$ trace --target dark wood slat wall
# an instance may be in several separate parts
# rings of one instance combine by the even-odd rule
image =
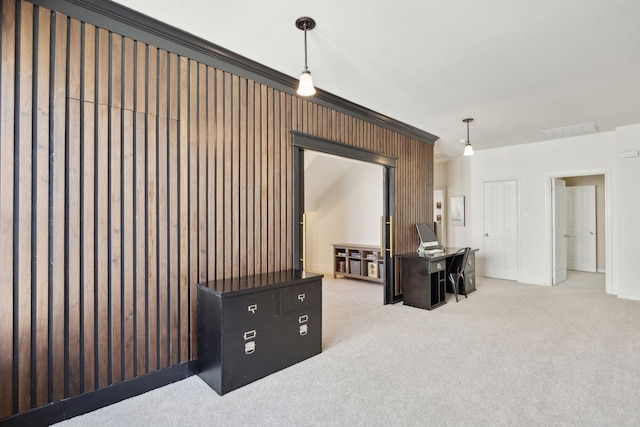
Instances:
[[[292,267],[292,129],[396,158],[394,238],[395,252],[413,251],[418,243],[414,223],[430,221],[432,209],[433,146],[286,93],[22,1],[2,1],[0,91],[0,254],[0,419],[54,402],[89,392],[196,358],[195,284],[200,281],[286,269]]]

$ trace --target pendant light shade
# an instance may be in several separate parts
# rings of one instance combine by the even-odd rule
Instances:
[[[305,55],[304,70],[300,76],[299,81],[299,85],[296,93],[301,96],[309,96],[314,95],[316,91],[313,84],[312,77],[307,65],[307,38],[306,36],[307,32],[315,27],[315,22],[312,18],[306,17],[302,17],[297,19],[295,24],[297,28],[304,31],[304,49]]]
[[[463,120],[467,125],[467,137],[463,155],[466,156],[471,156],[474,154],[472,144],[471,146],[469,135],[469,123],[475,119],[471,118],[468,118]]]
[[[299,85],[297,90],[297,94],[303,96],[308,96],[315,95],[316,91],[313,84],[312,77],[310,71],[304,70],[300,76],[299,81]]]

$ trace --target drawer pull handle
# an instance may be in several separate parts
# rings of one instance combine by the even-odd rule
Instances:
[[[248,306],[248,311],[252,313],[253,315],[257,310],[258,306],[257,304],[253,304]]]
[[[436,263],[436,267],[437,269],[441,269],[441,263]]]
[[[245,341],[251,339],[255,338],[256,336],[256,330],[252,330],[250,331],[244,332],[243,336]]]
[[[303,315],[299,317],[299,323],[306,323],[308,320],[308,315]]]
[[[256,346],[254,341],[249,342],[245,343],[245,354],[249,355],[255,352],[255,348]]]
[[[306,296],[304,293],[297,295],[297,299],[301,302],[304,302],[304,300]]]
[[[299,330],[300,335],[303,336],[307,334],[308,330],[308,325],[306,324],[302,324],[304,325],[300,325]]]

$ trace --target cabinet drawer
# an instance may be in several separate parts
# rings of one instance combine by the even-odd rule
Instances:
[[[302,309],[315,306],[320,306],[322,302],[321,281],[316,281],[308,283],[280,288],[280,314],[288,313]]]
[[[314,308],[305,309],[282,316],[278,319],[279,341],[279,347],[281,351],[281,355],[284,366],[289,366],[317,354],[321,353],[322,341],[322,311],[321,307],[312,307]]]
[[[277,314],[277,289],[234,297],[224,300],[223,317],[223,325],[225,330],[233,329],[253,324],[274,318]]]
[[[475,279],[475,272],[471,271],[473,272],[465,272],[464,289],[465,290],[467,294],[472,292],[476,290]],[[462,294],[462,289],[461,292]]]
[[[225,332],[223,336],[223,349],[222,394],[263,377],[281,368],[279,360],[279,354],[278,338],[274,331],[275,319],[262,324],[252,325],[232,331]]]
[[[471,252],[468,257],[466,266],[465,267],[465,272],[468,272],[475,271],[475,254],[472,252]]]
[[[430,263],[429,268],[431,273],[435,273],[440,271],[444,271],[446,268],[446,264],[445,260],[440,260],[442,261],[434,261]]]

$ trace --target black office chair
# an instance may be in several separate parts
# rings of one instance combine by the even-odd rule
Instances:
[[[464,283],[465,278],[464,273],[465,268],[471,248],[467,247],[459,250],[455,253],[448,268],[447,275],[451,283],[456,302],[458,302],[458,285],[462,279],[462,290],[466,299],[467,297],[466,287]]]

